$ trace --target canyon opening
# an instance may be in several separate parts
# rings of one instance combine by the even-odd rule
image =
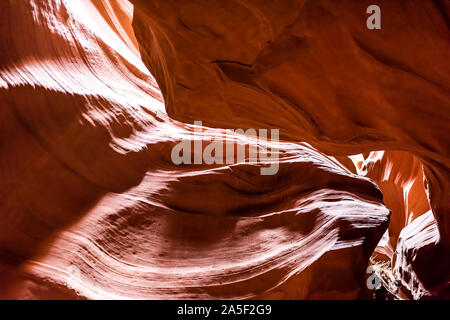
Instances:
[[[0,5],[0,294],[0,300],[123,300],[195,300],[199,304],[174,303],[173,316],[253,315],[264,318],[280,310],[274,300],[449,300],[450,294],[450,72],[449,1],[283,0],[214,0],[208,1],[170,0],[1,0]],[[201,304],[198,300],[232,300],[219,306]]]

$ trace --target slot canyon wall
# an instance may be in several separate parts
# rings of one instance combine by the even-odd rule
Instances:
[[[368,1],[284,0],[149,1],[145,0],[9,0],[0,2],[0,125],[0,299],[370,299],[374,294],[366,284],[368,264],[388,260],[390,277],[397,288],[389,297],[404,299],[450,298],[450,134],[449,1],[376,1],[382,9],[382,30],[366,29]],[[270,149],[279,156],[264,163],[235,158],[234,164],[173,164],[171,149],[183,140],[207,150],[207,141],[221,141],[227,136],[235,145]],[[280,143],[225,130],[238,128],[279,128]],[[279,169],[276,175],[260,175],[260,169],[277,161]],[[193,121],[203,121],[200,129]]]

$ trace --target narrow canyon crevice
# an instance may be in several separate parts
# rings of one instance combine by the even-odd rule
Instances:
[[[383,9],[383,29],[375,31],[367,30],[365,10],[371,2],[363,0],[230,1],[58,0],[0,1],[0,207],[0,299],[373,299],[381,292],[368,287],[370,265],[383,280],[382,299],[449,299],[450,207],[450,106],[448,5],[440,1],[378,1]],[[233,154],[230,162],[194,163],[210,149],[210,142],[231,139],[235,148],[276,151],[277,156],[261,163]],[[280,142],[229,130],[239,129],[279,129]],[[180,164],[173,161],[173,150],[183,142],[191,146],[183,156],[194,160]],[[268,166],[276,168],[276,175],[260,174]],[[201,129],[194,122],[202,121]]]

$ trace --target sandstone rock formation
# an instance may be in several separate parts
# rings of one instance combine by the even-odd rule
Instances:
[[[390,211],[395,218],[389,228],[390,245],[397,250],[394,270],[409,298],[442,297],[447,296],[449,219],[449,101],[448,16],[444,2],[383,2],[384,30],[372,33],[365,29],[365,1],[204,1],[48,0],[1,1],[0,6],[0,189],[1,196],[0,259],[0,298],[15,299],[175,299],[179,298],[348,299],[366,298],[366,269],[370,256],[388,227]],[[198,143],[230,136],[227,128],[279,128],[282,141],[278,143],[236,133],[231,134],[234,144],[262,149],[266,147],[280,155],[277,175],[260,176],[260,169],[274,162],[237,161],[233,164],[173,164],[171,150],[180,140]],[[372,166],[365,178],[344,156],[376,150],[401,150],[416,155],[393,157]],[[421,196],[400,200],[394,181],[384,185],[380,176],[392,164]],[[423,165],[428,197],[423,195],[418,174]],[[440,272],[426,273],[430,260]],[[200,134],[193,121],[204,121]]]
[[[383,201],[392,213],[388,230],[389,240],[389,246],[395,250],[398,240],[401,231],[415,219],[430,210],[430,205],[429,205],[423,181],[423,167],[420,161],[410,153],[394,151],[388,151],[386,152],[374,152],[370,154],[359,169],[358,173],[374,180],[380,188],[383,194]]]
[[[448,264],[450,253],[450,204],[449,200],[450,162],[450,138],[448,134],[450,121],[449,4],[445,1],[377,1],[383,13],[381,30],[367,30],[365,11],[372,1],[283,1],[279,2],[253,1],[217,1],[208,3],[187,1],[156,1],[134,0],[135,12],[133,24],[144,61],[154,73],[165,99],[168,112],[171,117],[183,121],[201,119],[212,126],[255,126],[280,128],[283,138],[290,141],[306,141],[327,154],[338,156],[380,150],[399,150],[413,153],[423,164],[428,196],[439,233],[436,254],[428,254],[429,273],[438,274],[440,285],[448,286],[450,276],[437,267],[443,260]]]
[[[435,219],[430,209],[424,185],[423,167],[419,160],[410,153],[393,151],[385,152],[371,152],[364,161],[358,163],[358,174],[369,177],[375,181],[383,193],[383,201],[391,211],[390,225],[374,252],[373,259],[380,261],[389,261],[392,266],[393,278],[397,280],[395,286],[399,289],[398,292],[391,292],[402,298],[409,298],[416,299],[436,296],[448,298],[447,283],[441,279],[450,279],[448,259],[438,260],[437,264],[433,265],[432,252],[436,250],[441,257],[445,257],[446,253],[440,248],[439,243],[440,238]],[[435,273],[429,273],[430,268]]]

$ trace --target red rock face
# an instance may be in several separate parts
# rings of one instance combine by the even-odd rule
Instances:
[[[30,0],[0,3],[0,194],[0,216],[4,222],[0,228],[0,298],[19,299],[171,299],[240,298],[285,299],[353,299],[367,297],[366,270],[370,257],[389,225],[389,243],[395,251],[394,271],[406,298],[446,297],[448,278],[449,202],[449,80],[447,11],[441,2],[383,1],[383,29],[370,32],[365,26],[365,1],[219,1],[200,3],[189,1],[88,1]],[[172,150],[180,141],[189,142],[205,153],[211,140],[222,141],[226,136],[235,146],[270,150],[278,156],[262,163],[233,155],[231,163],[174,164]],[[403,150],[410,153],[386,152],[382,158],[367,160],[364,174],[344,156],[374,150]],[[280,129],[280,142],[224,130],[228,128]],[[261,169],[277,165],[275,175],[261,175]],[[194,146],[186,155],[195,158],[200,153]],[[204,128],[193,125],[194,120],[203,121]],[[429,261],[438,269],[430,273]],[[427,188],[420,183],[423,174]]]
[[[392,213],[388,230],[390,246],[395,250],[400,233],[404,227],[408,225],[418,217],[430,210],[430,207],[424,186],[424,182],[423,167],[420,161],[410,153],[394,151],[388,151],[386,152],[373,152],[365,160],[362,167],[358,170],[360,174],[370,178],[375,181],[383,193],[383,200]]]
[[[374,180],[382,191],[384,203],[391,211],[390,223],[388,229],[372,255],[375,261],[389,261],[392,266],[393,279],[396,279],[397,292],[391,292],[402,298],[412,298],[416,299],[434,296],[448,297],[446,283],[441,279],[448,279],[448,260],[432,258],[435,251],[437,257],[447,255],[440,247],[440,237],[435,219],[430,209],[424,182],[423,167],[419,160],[409,153],[394,151],[372,152],[363,162],[357,163],[358,173]],[[429,273],[430,267],[435,273]]]

